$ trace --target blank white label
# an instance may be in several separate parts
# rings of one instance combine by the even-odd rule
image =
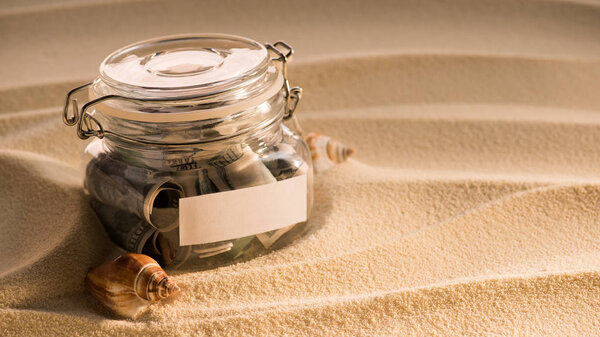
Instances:
[[[307,175],[303,175],[269,184],[229,191],[184,198],[179,199],[179,224],[180,246],[209,243],[249,236],[289,226],[307,220]]]

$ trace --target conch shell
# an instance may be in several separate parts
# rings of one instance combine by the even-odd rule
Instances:
[[[90,271],[85,278],[85,285],[90,293],[111,310],[121,315],[135,319],[152,304],[168,297],[180,289],[167,275],[157,262],[147,255],[130,253],[121,256]]]
[[[343,144],[324,135],[314,132],[308,134],[305,138],[306,141],[312,154],[313,165],[315,173],[324,172],[337,164],[345,162],[350,156],[354,154],[354,149],[350,148]]]

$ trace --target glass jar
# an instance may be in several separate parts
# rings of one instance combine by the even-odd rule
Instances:
[[[164,266],[208,268],[243,258],[250,258],[283,246],[305,233],[312,202],[312,165],[310,152],[292,115],[303,91],[298,87],[290,88],[287,78],[286,65],[294,50],[283,42],[264,45],[243,37],[210,34],[163,37],[137,43],[115,51],[101,63],[99,79],[74,89],[67,96],[63,117],[65,124],[76,127],[78,136],[83,139],[94,137],[84,152],[84,188],[98,217],[113,241],[127,251],[149,254]]]

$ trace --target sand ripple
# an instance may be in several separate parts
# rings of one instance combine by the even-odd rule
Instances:
[[[283,333],[309,335],[421,335],[425,334],[586,335],[598,333],[600,293],[600,132],[600,61],[583,48],[600,26],[589,24],[600,12],[597,6],[580,2],[543,2],[509,6],[511,13],[517,7],[530,15],[540,9],[539,26],[559,14],[569,13],[590,26],[585,35],[581,25],[562,18],[555,21],[567,32],[557,37],[580,36],[567,41],[577,52],[570,56],[556,51],[554,39],[545,47],[510,45],[510,52],[501,52],[486,45],[478,49],[389,51],[381,50],[344,57],[321,55],[291,68],[295,83],[303,84],[306,94],[298,115],[305,128],[329,134],[357,148],[357,155],[351,161],[317,177],[312,232],[292,246],[246,262],[209,271],[172,273],[185,290],[174,303],[154,307],[136,322],[111,316],[83,291],[83,277],[112,247],[81,192],[79,157],[84,145],[60,120],[62,94],[74,82],[52,73],[56,82],[0,86],[0,175],[4,178],[0,224],[0,327],[8,335],[105,335],[109,334],[170,335],[270,335]],[[0,7],[9,24],[28,10],[47,21],[39,6],[24,10]],[[491,20],[486,35],[503,28]],[[540,42],[551,36],[532,28]],[[69,3],[70,11],[85,11],[87,7]],[[125,9],[136,6],[132,0],[119,5]],[[486,13],[483,5],[472,10]]]

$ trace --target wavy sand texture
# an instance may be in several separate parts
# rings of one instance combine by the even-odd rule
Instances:
[[[0,61],[0,174],[5,186],[0,198],[0,331],[2,336],[95,335],[185,336],[206,335],[600,335],[600,161],[600,6],[580,1],[531,1],[381,2],[376,5],[337,2],[289,4],[281,3],[214,2],[207,9],[193,2],[103,1],[86,2],[37,0],[26,5],[12,0],[0,4]],[[58,117],[65,90],[93,77],[101,57],[113,49],[141,38],[190,31],[220,31],[252,36],[260,40],[287,39],[301,52],[290,74],[307,92],[298,113],[305,129],[327,133],[357,148],[354,159],[317,177],[312,233],[289,247],[254,260],[209,271],[173,273],[184,290],[174,303],[154,307],[137,321],[121,320],[111,315],[82,290],[85,271],[101,262],[112,246],[85,201],[79,178],[79,156],[85,144]]]

